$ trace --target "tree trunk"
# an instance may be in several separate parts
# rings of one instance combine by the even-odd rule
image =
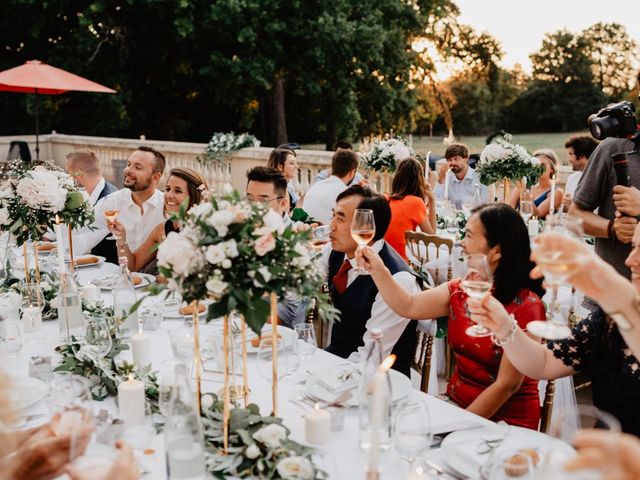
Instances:
[[[288,143],[285,108],[285,81],[282,72],[278,72],[274,79],[271,90],[267,92],[265,106],[266,111],[264,117],[266,124],[264,125],[265,145],[276,147],[281,144]]]

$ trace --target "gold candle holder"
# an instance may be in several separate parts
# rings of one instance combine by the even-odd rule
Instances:
[[[223,417],[223,454],[227,456],[228,452],[229,423],[230,419],[230,397],[229,374],[229,315],[224,315],[223,336],[224,373],[224,394]]]
[[[35,272],[36,282],[40,283],[39,259],[38,252],[38,247],[37,242],[34,242],[33,246],[34,252],[35,268]]]
[[[248,405],[249,401],[248,399],[249,395],[248,376],[247,365],[248,365],[247,358],[247,340],[246,323],[244,317],[245,316],[241,316],[241,331],[242,353],[242,364],[243,386],[243,393],[244,403],[245,409]]]
[[[199,344],[200,344],[199,337],[199,310],[198,312],[199,302],[197,301],[192,302],[193,310],[192,319],[193,317],[194,339],[194,367],[196,378],[196,397],[198,412],[202,413],[201,396],[201,386],[202,366],[200,349]]]
[[[24,259],[25,275],[25,280],[28,285],[30,282],[29,264],[28,257],[28,250],[26,240],[23,244],[23,255]]]
[[[72,230],[71,225],[68,225],[68,238],[69,244],[70,264],[70,269],[72,273],[74,270],[74,258],[73,247]]]
[[[277,304],[277,297],[275,293],[270,293],[270,320],[272,328],[272,393],[273,413],[274,417],[278,415],[278,387],[277,364],[278,341],[277,326],[278,321]]]

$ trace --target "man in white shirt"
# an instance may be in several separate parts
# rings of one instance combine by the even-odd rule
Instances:
[[[101,169],[99,159],[93,151],[89,150],[79,150],[66,155],[66,170],[75,180],[78,184],[86,190],[90,197],[91,205],[95,205],[100,199],[118,190],[116,186],[105,180],[101,173]]]
[[[96,230],[78,235],[74,239],[74,249],[80,253],[86,253],[90,251],[95,255],[104,255],[108,261],[117,262],[117,254],[115,242],[105,238],[109,233],[105,212],[116,211],[118,221],[123,224],[127,232],[127,242],[131,251],[135,251],[145,240],[154,228],[159,224],[165,221],[163,209],[164,209],[163,194],[157,189],[165,167],[165,158],[162,153],[150,147],[141,146],[130,155],[124,173],[124,188],[113,193],[98,201],[95,207],[95,222],[93,226]]]
[[[565,149],[567,149],[567,157],[572,167],[573,173],[567,179],[565,187],[565,195],[563,199],[563,206],[567,209],[571,206],[572,199],[587,163],[589,158],[599,143],[589,135],[582,136],[573,136],[568,139],[565,144]]]
[[[358,164],[358,160],[357,155],[353,152],[348,150],[340,149],[334,153],[332,160],[331,175],[330,177],[315,184],[306,192],[302,207],[309,215],[313,219],[323,224],[327,224],[331,221],[333,208],[335,204],[337,196],[346,189],[348,184],[353,180],[357,170]]]
[[[444,184],[448,181],[447,198],[456,208],[461,208],[464,203],[472,204],[477,186],[480,194],[480,199],[483,203],[488,201],[488,190],[487,186],[481,184],[476,172],[468,165],[469,155],[468,147],[463,144],[450,144],[445,151],[445,158],[447,163],[440,168],[438,172],[438,183],[435,189],[436,198],[440,199],[444,199],[445,191]]]
[[[353,185],[338,196],[330,226],[330,241],[322,250],[321,263],[326,270],[333,305],[341,312],[341,319],[333,325],[331,340],[328,351],[351,361],[358,362],[372,341],[371,333],[374,329],[382,331],[383,357],[395,352],[397,358],[394,368],[408,376],[410,372],[410,362],[414,352],[416,323],[393,312],[383,300],[370,275],[357,269],[355,254],[357,246],[350,233],[352,219],[356,208],[369,209],[373,211],[376,228],[375,237],[368,243],[378,253],[397,281],[408,291],[414,293],[420,292],[417,281],[404,260],[383,239],[391,219],[391,210],[385,198],[360,185]]]

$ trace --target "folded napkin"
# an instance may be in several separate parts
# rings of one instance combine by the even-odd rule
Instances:
[[[354,388],[358,385],[360,378],[360,371],[357,365],[349,366],[349,367],[336,370],[317,375],[315,375],[319,384],[328,391],[334,394],[339,394],[343,392]]]

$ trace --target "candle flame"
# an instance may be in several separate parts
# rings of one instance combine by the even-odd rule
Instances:
[[[60,218],[58,214],[55,215],[56,224],[60,224]]]
[[[380,365],[380,369],[384,371],[388,371],[393,365],[394,364],[396,359],[396,355],[394,354],[390,354]]]
[[[320,409],[320,405],[319,403],[315,403],[314,407],[316,411],[319,411]]]
[[[423,473],[423,469],[422,467],[418,467],[416,470],[416,472],[418,475],[422,475]]]
[[[134,374],[130,373],[128,379],[129,383],[130,382],[134,380],[133,375]]]

